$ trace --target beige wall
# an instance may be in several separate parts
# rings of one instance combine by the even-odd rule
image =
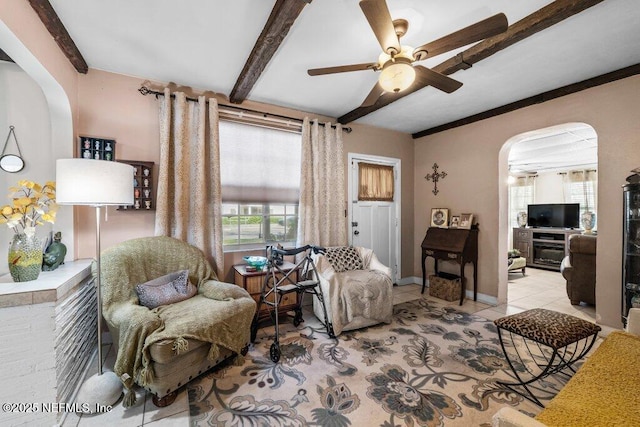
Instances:
[[[621,289],[622,186],[631,169],[640,166],[640,122],[637,117],[637,101],[640,95],[640,76],[635,76],[468,125],[425,137],[415,141],[415,236],[414,273],[420,272],[420,257],[419,246],[423,231],[428,227],[429,212],[432,207],[450,208],[454,213],[471,212],[477,215],[480,226],[479,243],[480,256],[478,272],[479,292],[504,300],[506,295],[506,258],[508,225],[506,217],[507,201],[507,165],[508,147],[502,147],[512,137],[524,132],[570,122],[585,122],[595,129],[598,139],[598,230],[596,308],[598,321],[604,325],[620,327]],[[440,193],[435,197],[431,192],[433,184],[423,179],[435,161],[449,175],[439,183]]]
[[[143,96],[137,91],[143,82],[142,79],[91,69],[87,75],[80,76],[78,83],[80,117],[78,129],[79,135],[100,136],[117,140],[116,159],[151,161],[158,164],[159,160],[158,101],[152,96]],[[344,158],[346,163],[348,152],[353,152],[400,158],[402,165],[402,237],[402,277],[412,276],[413,256],[412,244],[413,216],[412,200],[413,190],[413,141],[409,135],[364,125],[353,125],[353,133],[344,133],[345,153]],[[110,208],[107,222],[102,225],[101,249],[105,249],[119,242],[132,238],[154,235],[155,212],[141,211],[120,211]],[[95,252],[95,212],[90,208],[78,208],[77,231],[78,257],[92,257]],[[304,117],[307,113],[267,105],[247,102],[246,107],[299,118]],[[231,266],[242,262],[242,256],[247,255],[247,251],[226,253],[225,258],[226,274],[224,280],[233,281]],[[320,120],[332,120],[321,116]]]

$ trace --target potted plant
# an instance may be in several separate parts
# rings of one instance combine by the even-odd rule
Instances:
[[[5,223],[13,230],[14,234],[8,254],[9,270],[14,281],[19,282],[29,281],[37,279],[41,269],[43,257],[42,242],[35,234],[36,227],[46,222],[54,223],[57,209],[57,205],[55,201],[55,182],[48,182],[43,186],[32,181],[20,180],[17,187],[11,187],[8,197],[12,199],[11,203],[0,208],[0,223]]]

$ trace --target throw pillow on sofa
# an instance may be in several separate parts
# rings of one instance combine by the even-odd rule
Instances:
[[[170,304],[182,301],[192,297],[196,294],[197,288],[188,281],[188,270],[181,270],[149,281],[138,285],[135,288],[140,304],[152,309],[162,305]]]
[[[355,247],[349,246],[342,246],[340,247],[331,247],[326,250],[325,256],[335,271],[339,273],[342,272],[356,270],[362,270],[364,267],[363,261]]]

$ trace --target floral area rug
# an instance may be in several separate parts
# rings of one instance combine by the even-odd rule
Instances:
[[[432,298],[425,298],[394,306],[393,322],[341,334],[337,339],[330,339],[315,318],[306,314],[306,322],[295,328],[289,320],[280,325],[281,359],[274,364],[269,357],[269,350],[274,338],[274,326],[261,329],[242,366],[227,366],[211,372],[190,384],[188,390],[191,426],[382,426],[489,426],[492,415],[502,406],[509,405],[530,415],[536,414],[541,408],[496,381],[513,381],[514,377],[501,349],[495,325],[484,318],[466,313]],[[557,392],[560,384],[546,381],[538,386],[551,397]]]

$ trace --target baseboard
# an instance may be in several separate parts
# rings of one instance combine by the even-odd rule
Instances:
[[[479,293],[477,295],[477,302],[479,302],[493,306],[497,306],[498,304],[497,297],[487,295]],[[466,290],[466,296],[467,300],[473,300],[473,291],[471,290]]]
[[[396,283],[399,286],[401,286],[413,284],[421,284],[422,279],[416,276],[409,276],[411,277],[407,277],[397,280]]]
[[[620,331],[620,329],[614,328],[606,325],[600,324],[597,325],[601,327],[600,337],[604,337],[608,336],[611,332],[618,331]]]
[[[422,278],[415,276],[411,276],[400,279],[395,283],[400,286],[415,284],[421,285],[422,281]],[[486,304],[493,306],[497,306],[498,304],[497,297],[492,296],[479,293],[477,295],[477,301]],[[473,300],[473,290],[466,290],[466,300]],[[426,287],[427,288],[430,286],[427,280]]]

